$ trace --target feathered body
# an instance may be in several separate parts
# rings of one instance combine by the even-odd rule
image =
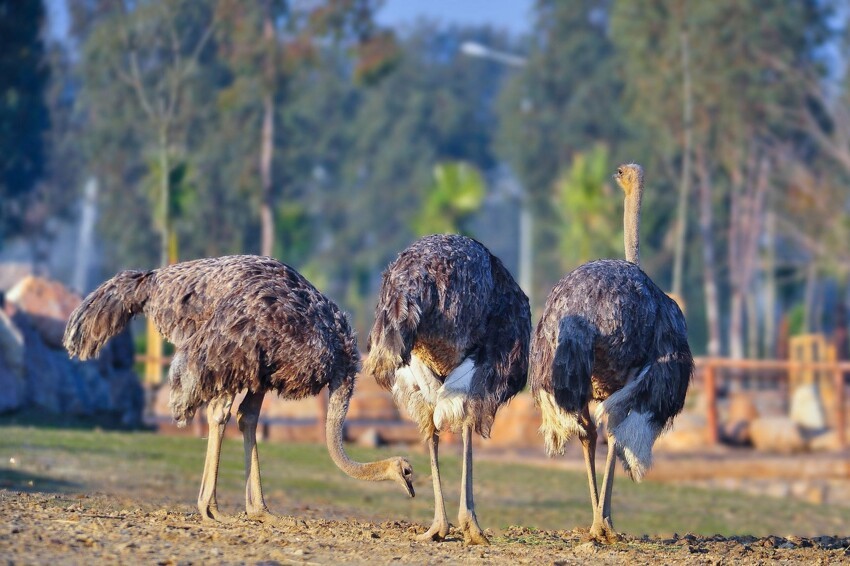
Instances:
[[[295,399],[318,394],[327,385],[354,378],[359,367],[359,356],[354,335],[344,314],[294,269],[272,258],[242,255],[189,261],[146,272],[124,271],[90,295],[71,317],[67,327],[69,351],[83,358],[94,356],[117,326],[124,326],[133,315],[142,313],[150,318],[166,339],[175,345],[175,355],[170,376],[172,413],[179,424],[185,424],[200,406],[223,392],[254,391],[274,391],[283,397]],[[83,314],[97,311],[94,317],[86,318]],[[120,305],[115,310],[101,305]],[[81,346],[73,346],[78,338]]]
[[[431,528],[419,538],[439,540],[447,535],[448,527],[441,490],[437,452],[440,431],[462,430],[464,445],[464,467],[459,521],[466,544],[486,544],[487,540],[477,523],[472,495],[471,431],[488,437],[497,409],[526,386],[530,329],[529,301],[502,263],[477,241],[458,235],[432,235],[419,240],[403,251],[384,273],[375,322],[369,337],[369,356],[364,366],[384,389],[391,390],[396,400],[417,422],[430,450],[435,497],[435,520]]]
[[[247,391],[237,411],[237,422],[243,434],[246,459],[246,512],[256,520],[276,520],[265,507],[261,486],[255,433],[264,394],[271,390],[290,400],[318,394],[326,385],[330,393],[326,424],[328,451],[337,466],[352,477],[373,481],[394,480],[413,497],[412,470],[405,458],[394,458],[363,464],[350,460],[342,444],[343,425],[359,367],[359,352],[348,320],[339,308],[292,268],[272,258],[247,255],[193,260],[150,271],[123,271],[92,292],[70,316],[63,343],[70,354],[85,359],[91,357],[135,315],[144,313],[176,348],[169,372],[170,408],[179,425],[185,425],[201,405],[206,404],[209,429],[207,454],[198,505],[203,520],[220,520],[215,496],[221,441],[235,395]]]
[[[643,186],[643,169],[637,163],[619,166],[614,178],[625,193],[624,240],[626,260],[599,260],[582,265],[567,275],[553,288],[535,332],[531,350],[531,382],[533,395],[543,414],[541,429],[549,455],[561,454],[570,436],[578,435],[583,449],[594,516],[590,534],[597,540],[610,542],[618,539],[611,520],[611,497],[617,456],[632,479],[639,482],[651,465],[653,444],[662,431],[682,409],[693,370],[693,360],[688,344],[685,318],[676,303],[664,294],[639,267],[639,232]],[[597,423],[605,419],[608,438],[608,452],[601,491],[597,486],[595,467]],[[600,401],[594,419],[589,415],[590,400]]]
[[[393,392],[399,404],[406,407],[425,433],[436,427],[431,417],[436,411],[438,430],[455,430],[468,418],[474,422],[474,430],[487,437],[497,409],[526,386],[530,327],[529,301],[502,263],[477,241],[458,235],[434,235],[420,239],[403,251],[384,273],[375,322],[370,334],[367,367],[381,386]]]
[[[635,264],[620,260],[599,260],[582,265],[563,278],[551,292],[533,338],[530,380],[533,394],[543,409],[542,430],[549,455],[563,453],[565,444],[573,433],[584,434],[579,416],[591,400],[600,401],[625,469],[639,480],[651,464],[651,446],[657,436],[682,409],[693,368],[693,362],[688,343],[685,319],[678,306]]]

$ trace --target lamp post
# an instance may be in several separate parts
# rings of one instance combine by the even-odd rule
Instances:
[[[519,284],[528,297],[529,303],[533,306],[532,294],[533,290],[533,248],[532,244],[533,234],[533,217],[527,193],[524,188],[520,185],[519,201],[520,205],[519,224],[519,257],[518,268]],[[527,65],[527,58],[494,49],[480,43],[472,41],[464,41],[460,47],[460,51],[467,56],[482,58],[491,60],[512,67],[521,68]],[[524,98],[521,110],[525,113],[529,111],[531,105]]]

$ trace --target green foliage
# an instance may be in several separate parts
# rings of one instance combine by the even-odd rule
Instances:
[[[40,179],[45,162],[43,137],[49,126],[49,117],[45,99],[48,75],[41,33],[44,17],[44,6],[41,0],[0,0],[0,86],[0,246],[4,239],[24,229],[24,212],[28,203],[27,199]]]
[[[563,228],[561,233],[560,250],[561,268],[565,273],[585,262],[600,258],[619,258],[623,256],[623,222],[616,223],[617,219],[622,218],[623,202],[622,193],[611,181],[611,160],[606,146],[598,145],[586,153],[576,153],[573,158],[572,166],[562,175],[557,184],[557,200]]]
[[[414,231],[420,236],[436,233],[465,233],[462,226],[468,217],[480,209],[484,198],[485,186],[482,176],[475,167],[463,162],[446,162],[435,165],[433,173],[433,183],[418,214],[413,219]]]

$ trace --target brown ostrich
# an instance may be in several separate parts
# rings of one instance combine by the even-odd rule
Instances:
[[[549,455],[562,454],[566,443],[573,434],[578,435],[584,452],[594,518],[590,533],[593,539],[608,542],[618,538],[613,526],[611,508],[615,455],[619,457],[631,478],[639,482],[651,465],[651,451],[656,438],[682,409],[693,368],[693,362],[688,343],[685,319],[679,307],[639,268],[639,237],[640,209],[643,190],[643,170],[638,164],[621,165],[614,177],[625,193],[625,236],[626,260],[599,260],[582,265],[564,277],[550,293],[532,341],[530,364],[530,379],[534,398],[542,410],[543,422],[541,428]],[[590,400],[600,401],[596,411],[596,422],[607,417],[608,452],[601,492],[597,491],[594,458],[598,427],[588,412]]]
[[[450,533],[441,488],[438,458],[439,432],[461,429],[464,457],[458,520],[466,544],[488,544],[487,540],[478,523],[473,502],[471,433],[475,431],[487,438],[497,410],[525,386],[527,375],[527,357],[531,328],[528,300],[502,263],[477,241],[457,235],[432,235],[419,240],[403,251],[384,273],[375,322],[369,337],[370,352],[364,366],[384,389],[391,390],[398,405],[403,406],[416,421],[429,447],[435,500],[435,514],[432,526],[419,538],[423,540],[442,540]]]
[[[263,398],[269,390],[291,400],[316,395],[327,385],[330,395],[326,425],[328,450],[335,464],[350,477],[372,481],[393,480],[413,497],[412,468],[406,459],[397,457],[370,463],[358,463],[348,457],[343,446],[343,426],[359,367],[359,353],[348,320],[338,307],[292,268],[269,257],[243,255],[189,261],[150,271],[122,271],[92,292],[72,314],[65,330],[64,344],[70,355],[85,359],[93,357],[109,338],[122,330],[134,315],[142,313],[151,319],[162,334],[176,346],[169,373],[171,410],[178,425],[185,426],[200,406],[206,403],[209,435],[198,505],[202,520],[225,521],[217,505],[216,490],[221,442],[236,393],[248,390],[237,411],[236,419],[244,441],[246,480],[246,512],[250,519],[274,522],[281,519],[269,513],[263,498],[255,431]]]

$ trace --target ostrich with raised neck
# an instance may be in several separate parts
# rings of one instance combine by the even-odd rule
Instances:
[[[368,481],[392,480],[400,485],[410,497],[414,496],[412,469],[407,459],[397,457],[365,464],[350,460],[343,447],[343,425],[361,361],[352,330],[344,313],[294,269],[269,257],[242,255],[189,261],[150,271],[122,271],[95,290],[73,311],[65,331],[64,344],[69,354],[84,360],[95,356],[108,339],[122,330],[134,315],[144,313],[176,348],[169,372],[171,411],[179,426],[185,426],[204,403],[209,429],[206,457],[197,507],[204,521],[222,521],[228,519],[218,509],[216,491],[222,438],[236,393],[248,390],[237,411],[236,420],[243,435],[246,482],[246,512],[249,519],[290,524],[292,520],[279,518],[268,511],[262,492],[256,434],[262,400],[268,390],[290,400],[319,394],[326,386],[330,393],[326,425],[327,448],[334,463],[349,476]]]
[[[639,482],[651,466],[653,445],[658,436],[681,410],[693,371],[693,361],[687,338],[686,321],[680,309],[639,267],[639,236],[641,205],[643,193],[643,170],[637,163],[619,166],[614,178],[625,194],[624,233],[626,260],[598,260],[584,264],[565,276],[552,290],[532,339],[529,376],[533,395],[543,415],[541,430],[549,456],[563,454],[566,442],[575,434],[579,437],[584,454],[593,513],[590,537],[601,542],[612,542],[619,538],[613,526],[611,503],[615,464],[618,457],[631,478]],[[595,468],[597,425],[603,419],[607,420],[608,449],[601,491],[597,487]],[[590,415],[589,402],[598,401],[594,419]]]

